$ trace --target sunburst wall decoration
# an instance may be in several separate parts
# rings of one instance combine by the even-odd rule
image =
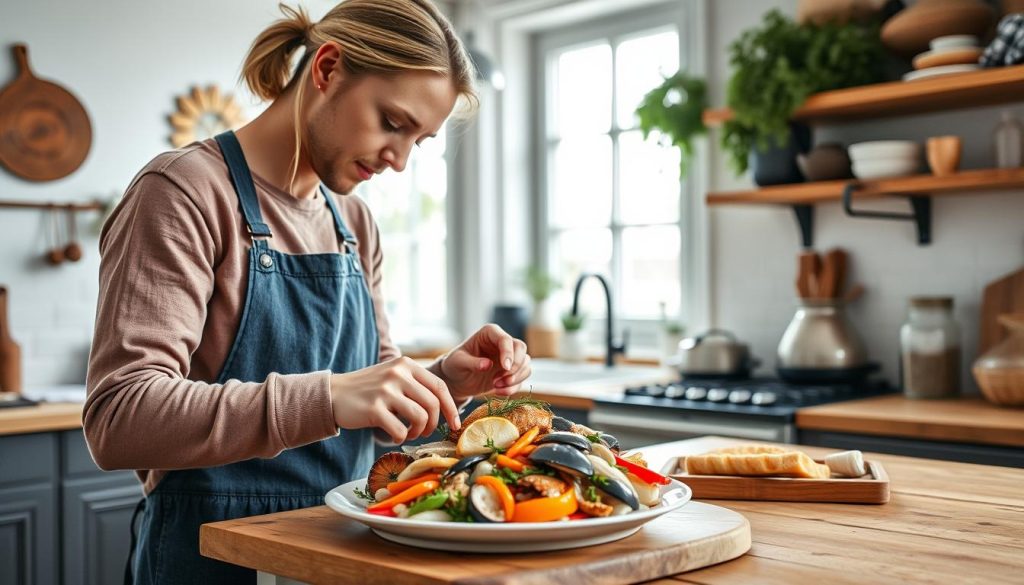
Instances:
[[[189,94],[176,96],[177,111],[168,117],[173,130],[169,140],[176,149],[192,142],[212,137],[223,131],[236,128],[244,122],[241,109],[230,94],[222,94],[217,86],[211,85],[204,89],[197,86],[193,86]]]

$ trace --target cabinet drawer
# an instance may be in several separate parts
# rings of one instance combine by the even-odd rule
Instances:
[[[26,482],[54,482],[57,476],[57,461],[58,451],[55,433],[33,433],[0,437],[0,485],[8,485]]]

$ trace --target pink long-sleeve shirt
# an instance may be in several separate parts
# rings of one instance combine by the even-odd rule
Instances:
[[[235,337],[247,292],[248,252],[251,244],[229,174],[216,142],[211,139],[157,156],[137,175],[101,234],[100,296],[87,380],[84,429],[93,456],[102,469],[135,469],[149,494],[168,470],[222,465],[255,457],[265,457],[338,434],[332,413],[328,371],[289,375],[271,374],[261,381],[215,383]],[[298,199],[253,175],[263,217],[274,233],[269,245],[282,252],[293,254],[341,252],[329,209],[322,198]],[[374,303],[380,340],[380,361],[400,355],[389,336],[381,291],[381,249],[378,230],[365,203],[355,196],[334,196],[343,219],[358,240],[357,249]]]

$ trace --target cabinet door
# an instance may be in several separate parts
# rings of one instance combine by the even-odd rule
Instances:
[[[57,585],[58,571],[57,470],[57,440],[52,432],[0,437],[0,585]]]
[[[130,522],[135,507],[142,495],[141,487],[133,476],[117,474],[113,477],[100,477],[65,481],[63,488],[63,521],[64,585],[102,585],[122,582],[130,545]]]
[[[130,545],[130,521],[135,507],[142,495],[141,487],[133,473],[125,471],[105,472],[96,467],[86,445],[81,431],[75,430],[62,433],[62,515],[63,585],[103,585],[122,582]]]

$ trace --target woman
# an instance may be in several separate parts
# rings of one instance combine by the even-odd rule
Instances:
[[[273,102],[257,119],[238,131],[158,156],[138,174],[101,236],[101,293],[89,372],[84,421],[88,443],[100,468],[137,470],[147,492],[131,569],[140,584],[255,583],[255,572],[202,557],[198,551],[199,526],[206,522],[318,505],[328,490],[369,473],[374,429],[398,442],[431,434],[442,416],[454,429],[460,426],[457,404],[485,390],[510,395],[531,372],[524,344],[489,324],[427,369],[401,356],[389,338],[380,294],[381,252],[377,229],[365,204],[355,197],[336,196],[317,187],[344,194],[383,169],[403,170],[412,147],[438,132],[459,99],[473,101],[473,69],[450,25],[427,0],[347,0],[314,24],[300,11],[290,10],[256,39],[245,62],[243,76],[254,94]],[[292,74],[289,60],[300,47],[304,54]]]

